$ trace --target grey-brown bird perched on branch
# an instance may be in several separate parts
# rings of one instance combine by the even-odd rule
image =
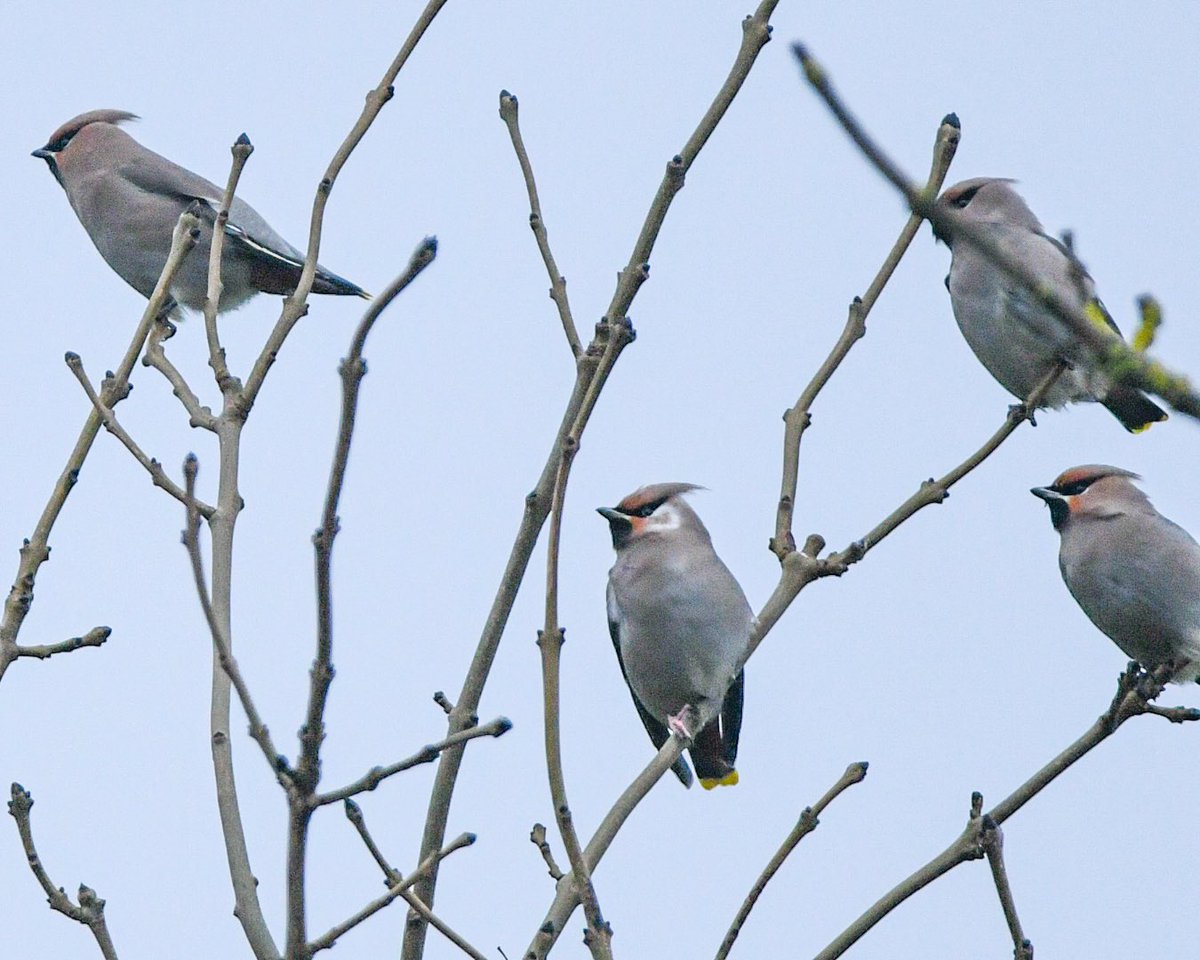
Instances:
[[[1060,360],[1069,364],[1047,394],[1043,405],[1058,408],[1071,401],[1098,400],[1131,432],[1139,432],[1168,415],[1139,390],[1110,382],[1096,358],[1078,336],[1037,296],[1012,278],[969,241],[935,229],[935,234],[951,248],[952,260],[946,283],[955,317],[962,334],[981,363],[1004,388],[1023,401]],[[1045,233],[1039,220],[1005,178],[974,178],[948,187],[937,201],[940,206],[959,210],[963,218],[987,234],[999,247],[1038,276],[1039,283],[1054,291],[1063,301],[1093,314],[1119,338],[1120,330],[1097,297],[1093,281],[1081,263],[1063,243]]]
[[[125,111],[103,109],[86,112],[61,125],[33,155],[45,160],[100,254],[116,273],[145,297],[150,298],[169,254],[173,230],[181,214],[196,202],[201,220],[201,238],[181,266],[169,293],[178,304],[201,311],[206,298],[209,255],[213,226],[225,192],[203,178],[144,147],[117,126],[138,117]],[[298,284],[305,256],[273,230],[253,208],[235,196],[231,206],[221,264],[222,292],[218,310],[236,309],[256,293],[291,294]],[[370,297],[361,288],[318,265],[312,290],[317,293]]]
[[[1030,491],[1049,505],[1053,527],[1061,534],[1059,565],[1067,587],[1087,616],[1127,655],[1149,669],[1173,663],[1176,683],[1200,678],[1200,545],[1182,528],[1160,514],[1134,482],[1138,475],[1117,467],[1085,464],[1065,471],[1049,487],[1035,487]]]
[[[754,616],[738,583],[714,550],[709,533],[682,496],[698,487],[685,483],[664,483],[643,487],[624,498],[615,508],[599,507],[598,512],[608,520],[617,559],[608,577],[607,602],[609,626],[618,660],[641,719],[654,745],[661,748],[673,729],[693,738],[690,755],[703,788],[738,783],[735,766],[742,716],[745,671],[733,672],[748,645]],[[685,786],[691,786],[692,773],[681,756],[672,769]],[[690,729],[690,708],[714,718],[699,731]]]

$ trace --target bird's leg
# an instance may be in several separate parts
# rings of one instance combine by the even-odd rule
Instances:
[[[674,735],[683,740],[690,741],[695,737],[690,725],[695,721],[697,711],[689,704],[685,704],[676,714],[667,716],[667,727]]]

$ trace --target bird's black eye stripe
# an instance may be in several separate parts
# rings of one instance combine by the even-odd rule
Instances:
[[[43,148],[51,152],[56,153],[61,152],[67,145],[74,134],[69,134],[61,137],[57,140],[48,144]]]
[[[629,509],[618,508],[619,511],[629,516],[644,518],[651,516],[669,497],[663,497],[647,503],[635,508]]]
[[[1094,481],[1091,479],[1084,479],[1065,484],[1059,484],[1052,487],[1050,489],[1064,496],[1073,496],[1083,493]]]
[[[953,200],[953,205],[960,209],[965,208],[979,191],[980,187],[974,187],[964,191]]]

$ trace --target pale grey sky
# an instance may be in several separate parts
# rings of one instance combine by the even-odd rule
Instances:
[[[924,177],[939,119],[956,110],[964,137],[949,179],[1010,175],[1049,231],[1069,227],[1109,309],[1128,330],[1138,293],[1153,291],[1167,312],[1157,354],[1200,376],[1200,201],[1196,186],[1199,11],[1187,3],[783,3],[770,44],[676,200],[631,313],[638,332],[599,404],[575,466],[563,532],[565,772],[576,821],[585,836],[652,753],[616,666],[604,619],[609,533],[593,511],[649,481],[688,480],[710,488],[692,501],[756,609],[774,587],[778,565],[767,549],[778,494],[783,410],[795,401],[892,243],[906,211],[800,80],[788,44],[804,39],[867,127],[913,175]],[[401,75],[396,96],[346,167],[329,204],[321,262],[373,291],[385,285],[425,233],[440,237],[439,258],[373,333],[336,554],[336,648],[323,783],[332,787],[444,735],[432,691],[456,692],[570,387],[573,371],[529,226],[524,186],[496,105],[501,87],[516,92],[552,243],[584,335],[606,306],[667,160],[682,146],[729,69],[750,4],[451,2]],[[631,818],[594,878],[621,958],[710,956],[759,870],[798,817],[854,759],[871,761],[869,778],[839,800],[766,891],[732,955],[810,957],[888,888],[945,846],[962,828],[972,789],[994,804],[1079,735],[1106,706],[1125,657],[1087,622],[1061,583],[1047,510],[1026,491],[1078,462],[1108,462],[1139,471],[1160,510],[1200,535],[1198,426],[1180,415],[1137,438],[1096,406],[1042,414],[940,505],[913,519],[848,575],[806,589],[749,665],[738,788],[703,793],[664,779]],[[34,150],[65,119],[98,106],[132,110],[144,118],[129,131],[147,146],[221,183],[233,139],[245,130],[256,146],[240,191],[285,237],[302,246],[315,182],[413,23],[419,4],[66,4],[8,9],[0,62],[8,127],[3,154],[6,350],[0,533],[7,578],[89,409],[61,355],[77,350],[94,379],[119,360],[144,302],[101,261]],[[73,893],[81,879],[101,893],[121,957],[249,957],[233,908],[213,799],[207,728],[210,645],[177,537],[184,518],[110,436],[101,436],[61,520],[21,640],[48,643],[107,622],[114,635],[104,648],[12,667],[0,691],[0,779],[32,790],[38,847],[54,881]],[[1162,957],[1195,954],[1197,728],[1137,718],[1007,823],[1005,851],[1022,921],[1040,956],[1118,958],[1152,943]],[[925,479],[957,464],[998,425],[1010,401],[960,340],[942,282],[950,256],[924,228],[870,318],[868,332],[818,401],[802,453],[797,533],[821,532],[836,548],[863,534]],[[312,546],[339,409],[337,370],[362,304],[317,299],[274,368],[245,435],[235,608],[235,651],[277,741],[293,754],[313,655]],[[436,909],[480,949],[520,957],[554,892],[527,831],[552,817],[542,755],[539,661],[543,543],[510,622],[480,714],[513,718],[511,734],[470,746],[449,828],[480,835],[443,867]],[[967,864],[902,907],[853,949],[852,957],[1009,956],[1011,946],[985,863]],[[0,827],[0,928],[7,956],[98,957],[87,931],[46,909],[8,818]],[[337,809],[313,822],[309,928],[322,931],[382,891],[378,871]],[[239,787],[263,904],[281,937],[285,802],[249,739],[237,743]],[[159,376],[139,367],[121,417],[145,448],[174,471],[189,449],[200,455],[202,490],[215,490],[216,447],[187,421]],[[370,826],[399,869],[412,870],[433,767],[399,776],[362,802]],[[223,321],[232,366],[243,373],[278,313],[278,300],[261,298]],[[396,906],[338,943],[338,958],[395,957],[404,915]],[[211,404],[201,323],[189,320],[168,347]],[[585,958],[577,914],[555,955]],[[1162,702],[1200,704],[1197,690],[1173,688]],[[457,955],[432,933],[427,956]]]

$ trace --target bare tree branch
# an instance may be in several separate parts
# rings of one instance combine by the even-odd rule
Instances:
[[[1113,734],[1126,719],[1151,712],[1149,701],[1161,694],[1171,671],[1169,666],[1147,675],[1134,663],[1119,678],[1117,692],[1108,708],[1084,734],[985,815],[994,825],[1002,824],[1070,766]],[[884,895],[816,956],[816,960],[832,960],[839,957],[889,913],[911,896],[961,863],[983,856],[981,837],[985,816],[973,815],[958,838],[939,854]],[[1200,720],[1200,709],[1179,712],[1179,720]]]
[[[525,181],[531,210],[529,222],[545,265],[551,284],[549,295],[556,305],[568,344],[574,357],[578,358],[582,348],[570,308],[565,279],[560,273],[550,248],[533,172],[520,131],[518,119],[518,98],[506,90],[501,90],[499,112],[507,128]]]
[[[1033,960],[1033,945],[1024,935],[1017,912],[1003,857],[1003,832],[998,824],[988,815],[983,815],[981,823],[980,844],[988,860],[997,892],[1014,945],[1014,960]]]
[[[368,849],[383,872],[385,886],[390,888],[402,884],[402,875],[392,867],[377,846],[367,828],[361,810],[353,800],[346,799],[345,804],[346,814],[356,828]],[[416,913],[469,956],[478,960],[491,960],[476,949],[438,917],[408,889],[403,889],[400,895]]]
[[[78,354],[68,352],[65,359],[68,366],[81,385],[108,432],[115,436],[147,471],[154,485],[162,489],[181,503],[188,505],[190,500],[184,490],[168,477],[159,461],[148,456],[133,439],[119,422],[113,410],[95,390],[84,369],[82,361]],[[202,517],[210,518],[215,510],[212,506],[192,498],[191,502]],[[112,394],[109,388],[110,381],[106,380],[102,389],[106,395]]]
[[[800,841],[819,826],[819,818],[827,806],[845,790],[865,778],[868,766],[867,762],[857,762],[849,765],[837,782],[831,787],[813,807],[806,807],[792,830],[772,857],[753,886],[739,909],[716,954],[716,960],[725,960],[762,892]]]
[[[226,362],[225,352],[220,342],[217,321],[220,298],[224,288],[221,279],[221,260],[225,239],[225,230],[237,185],[245,165],[254,149],[247,135],[243,132],[231,147],[232,162],[227,184],[213,228],[208,271],[208,282],[203,312],[206,335],[210,356],[209,361],[219,389],[225,397],[235,396],[240,389],[241,384],[230,372]]]
[[[15,820],[27,861],[35,877],[46,893],[48,902],[52,909],[88,927],[94,938],[105,960],[117,960],[117,952],[107,929],[104,912],[105,901],[97,896],[94,890],[81,883],[78,892],[78,905],[74,904],[61,888],[54,885],[37,853],[32,834],[31,811],[34,802],[31,794],[18,783],[12,783],[11,788],[11,799],[8,805],[9,812]]]
[[[866,318],[915,236],[923,218],[912,213],[874,279],[862,297],[855,297],[850,306],[846,325],[830,353],[801,394],[795,405],[784,414],[785,427],[782,482],[774,536],[771,541],[771,549],[780,559],[796,549],[792,526],[799,471],[799,451],[804,432],[811,423],[811,407],[818,395],[854,345],[866,332]],[[931,169],[926,189],[936,195],[943,183],[958,146],[960,129],[957,118],[951,113],[941,121],[936,135]]]
[[[563,872],[556,861],[547,838],[546,827],[540,823],[535,823],[530,834],[530,840],[538,849],[547,867],[549,875],[557,882],[564,876]]]
[[[604,917],[574,825],[566,790],[562,759],[561,728],[560,660],[565,633],[558,621],[558,573],[562,512],[571,465],[578,447],[578,436],[572,432],[563,444],[553,496],[547,550],[544,627],[538,634],[543,676],[543,700],[545,755],[552,803],[557,824],[571,868],[572,882],[583,906],[587,924],[584,941],[595,960],[611,960],[612,929]]]
[[[71,652],[82,647],[99,647],[108,639],[111,633],[111,628],[103,625],[92,629],[82,636],[71,638],[51,644],[43,645],[15,645],[16,657],[28,657],[38,659],[47,659],[57,654]]]
[[[386,893],[365,906],[353,915],[335,926],[321,936],[304,946],[305,956],[310,956],[322,950],[332,947],[341,936],[399,898],[428,873],[434,865],[456,851],[474,843],[476,838],[474,834],[464,833],[441,850],[425,859],[417,869],[408,878],[390,886]]]
[[[397,55],[387,69],[379,84],[367,94],[362,113],[341,145],[337,150],[318,185],[312,211],[308,244],[304,267],[296,290],[286,300],[279,320],[271,332],[247,379],[239,400],[244,415],[253,405],[266,377],[291,329],[307,311],[307,299],[313,283],[319,251],[325,206],[337,177],[352,153],[394,94],[394,83],[401,69],[447,0],[429,0]]]
[[[217,428],[217,418],[212,413],[210,408],[202,404],[182,374],[166,356],[163,343],[175,334],[175,326],[164,319],[154,325],[149,335],[142,363],[159,371],[171,385],[174,396],[179,399],[189,416],[189,426],[198,427],[215,433]]]
[[[512,728],[512,723],[507,717],[499,717],[486,724],[460,732],[435,743],[427,745],[410,757],[387,766],[378,766],[373,768],[356,781],[338,789],[311,797],[309,805],[316,807],[346,800],[361,793],[372,791],[384,780],[396,774],[420,765],[433,762],[445,750],[470,740],[485,737],[500,737]]]
[[[1028,265],[1019,261],[978,226],[969,222],[956,210],[937,207],[935,193],[918,188],[865,132],[834,91],[825,71],[811,56],[803,44],[795,43],[792,50],[800,64],[805,77],[864,155],[904,196],[914,213],[930,221],[937,230],[976,247],[1003,272],[1022,286],[1056,315],[1089,349],[1099,360],[1106,374],[1116,381],[1156,394],[1176,409],[1200,420],[1200,394],[1185,376],[1174,372],[1131,347],[1102,320],[1095,319],[1083,308],[1066,300],[1057,290],[1043,282]]]
[[[540,529],[547,517],[563,444],[568,436],[580,437],[599,394],[621,352],[634,336],[626,316],[630,305],[648,274],[648,259],[673,198],[683,185],[684,177],[743,84],[758,55],[770,36],[769,18],[779,0],[762,0],[754,13],[742,22],[743,38],[733,65],[714,101],[677,157],[671,160],[645,220],[629,262],[619,274],[617,288],[593,340],[578,360],[576,381],[551,450],[534,491],[526,498],[524,515],[458,701],[448,720],[450,733],[468,726],[477,709],[501,638]],[[439,848],[446,831],[449,810],[462,758],[461,749],[444,752],[433,785],[421,846],[422,857]],[[423,956],[424,925],[419,917],[410,916],[401,960],[419,960]],[[433,906],[437,874],[436,867],[415,891],[424,903]]]
[[[39,569],[49,557],[49,535],[63,508],[102,424],[102,418],[93,407],[31,536],[22,546],[17,573],[4,604],[0,628],[0,681],[11,663],[21,656],[17,638],[33,601],[33,589]],[[189,211],[181,215],[173,232],[171,248],[161,274],[127,350],[110,381],[113,393],[110,405],[115,405],[128,391],[128,380],[152,325],[169,300],[170,287],[183,260],[194,247],[199,237],[199,220]]]

